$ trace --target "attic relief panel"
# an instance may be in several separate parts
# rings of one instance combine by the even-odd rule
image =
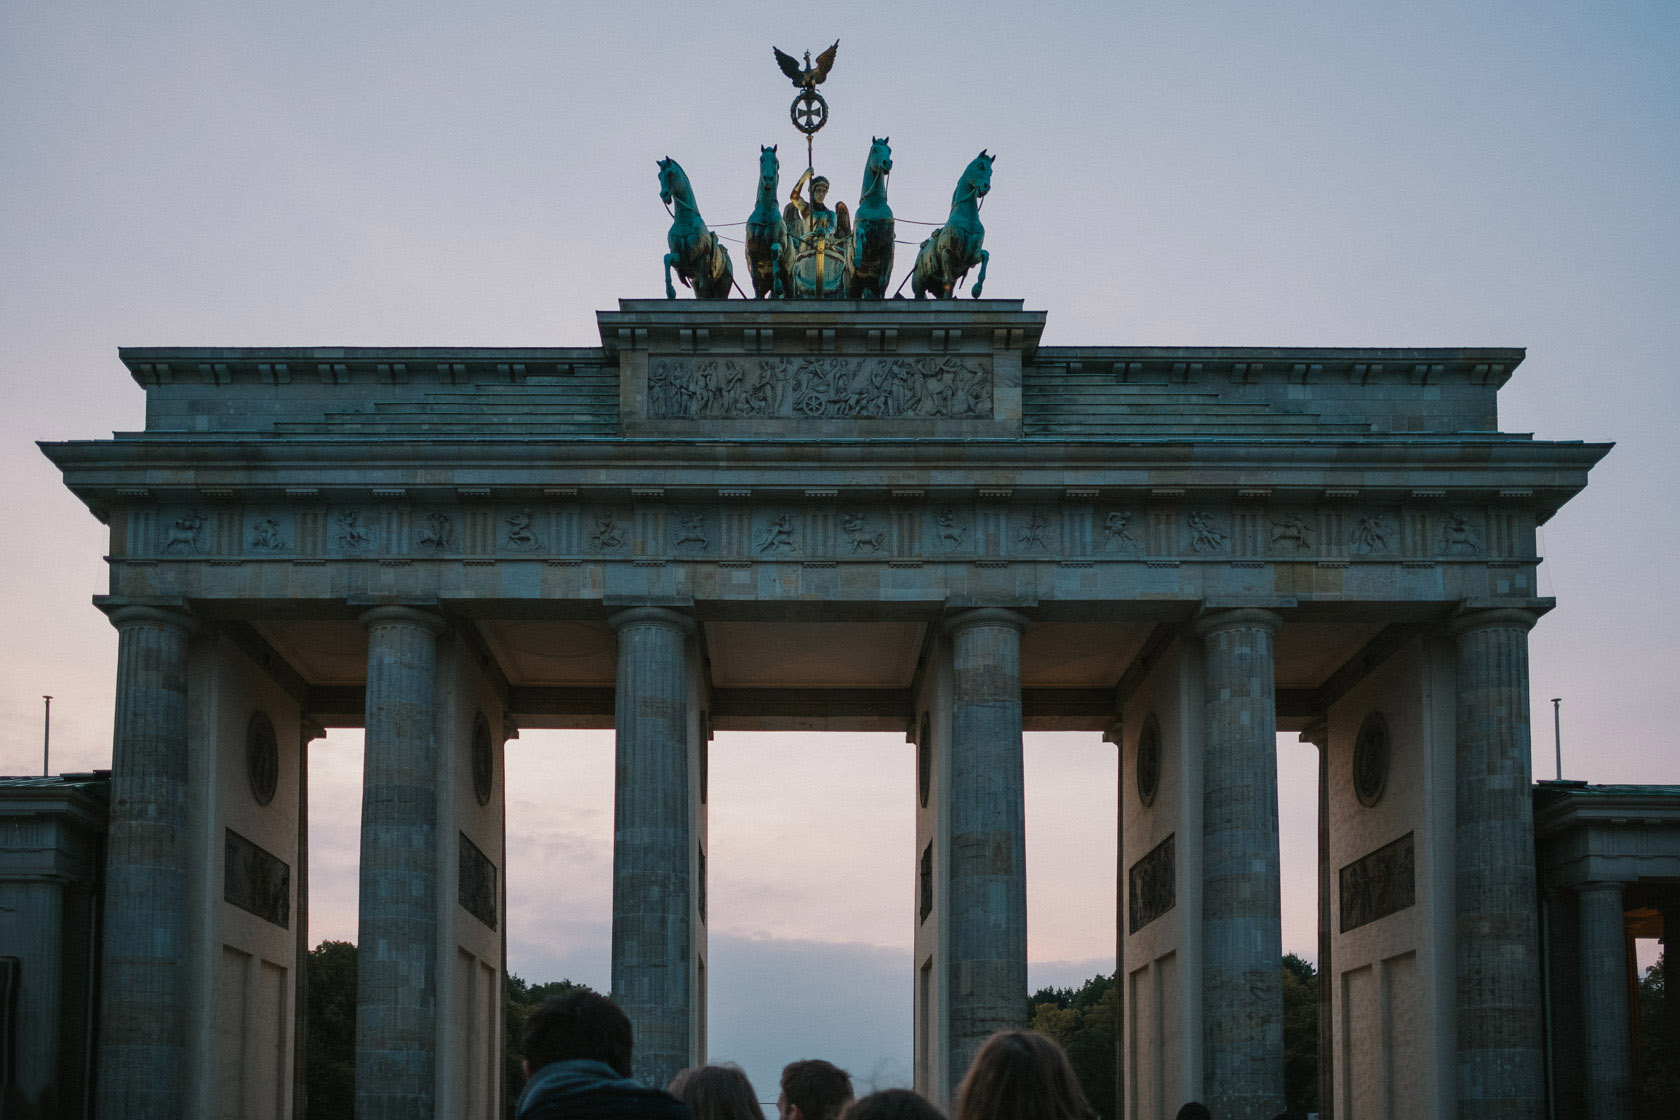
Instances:
[[[928,355],[919,357],[811,358],[741,356],[722,358],[660,358],[653,361],[648,380],[648,417],[655,419],[755,419],[759,418],[852,419],[991,418],[993,411],[993,371],[989,358]]]

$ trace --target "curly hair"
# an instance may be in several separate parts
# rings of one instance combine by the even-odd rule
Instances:
[[[1005,1031],[992,1035],[978,1052],[958,1089],[952,1120],[1094,1120],[1096,1115],[1090,1106],[1065,1053],[1054,1040],[1034,1031]]]

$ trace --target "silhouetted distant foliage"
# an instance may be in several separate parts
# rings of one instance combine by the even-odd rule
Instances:
[[[1674,1064],[1670,1047],[1664,958],[1659,958],[1658,962],[1646,970],[1639,982],[1640,1054],[1640,1082],[1638,1100],[1641,1115],[1649,1120],[1680,1116],[1680,1071]]]
[[[529,1014],[547,998],[575,990],[593,991],[588,986],[564,980],[532,985],[515,974],[507,973],[505,983],[507,1045],[505,1049],[504,1081],[507,1115],[512,1118],[525,1081],[522,1069],[523,1053],[521,1040]]]
[[[1090,1104],[1104,1120],[1115,1120],[1116,1040],[1118,1021],[1118,990],[1113,976],[1101,975],[1089,980],[1077,990],[1069,988],[1043,988],[1030,999],[1030,1027],[1058,1041],[1065,1050]]]
[[[1079,988],[1042,988],[1029,1001],[1030,1027],[1056,1040],[1066,1050],[1091,1105],[1106,1120],[1116,1117],[1115,1083],[1116,1078],[1119,989],[1113,976],[1096,976]],[[1317,1110],[1317,983],[1315,966],[1294,954],[1287,954],[1281,962],[1283,991],[1285,1092],[1289,1109],[1305,1113]]]
[[[341,941],[324,941],[310,952],[308,965],[307,1120],[354,1120],[354,1071],[357,985],[356,945]],[[507,1116],[512,1116],[524,1084],[522,1068],[522,1035],[529,1014],[546,998],[586,986],[564,980],[534,985],[510,973],[505,981],[507,1043],[505,1049],[504,1079]]]
[[[1290,1109],[1306,1113],[1317,1112],[1318,1038],[1317,974],[1313,964],[1290,952],[1282,960],[1282,974],[1285,1098]]]
[[[353,1120],[357,972],[356,949],[353,943],[328,940],[309,952],[307,978],[308,1000],[308,1025],[306,1051],[308,1120]]]

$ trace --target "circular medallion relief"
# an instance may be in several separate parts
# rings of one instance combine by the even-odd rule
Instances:
[[[276,793],[278,774],[278,754],[276,734],[270,718],[265,712],[258,710],[252,713],[247,725],[246,746],[247,775],[252,794],[258,805],[268,805]]]
[[[480,805],[488,805],[492,794],[494,762],[490,727],[486,716],[481,712],[476,716],[473,730],[471,752],[471,769],[475,795]]]
[[[1355,794],[1362,805],[1370,807],[1378,803],[1385,790],[1391,752],[1389,731],[1384,716],[1373,711],[1362,723],[1356,739],[1352,762],[1352,775]]]
[[[924,711],[920,725],[920,733],[917,739],[918,788],[921,808],[926,808],[929,800],[931,781],[931,727],[929,714]]]
[[[1146,719],[1140,733],[1135,761],[1137,791],[1140,802],[1146,807],[1152,805],[1158,790],[1161,765],[1161,748],[1159,722],[1153,712]]]

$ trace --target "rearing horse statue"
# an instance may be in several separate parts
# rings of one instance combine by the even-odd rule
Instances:
[[[893,265],[895,225],[893,215],[887,200],[887,180],[892,168],[891,151],[887,137],[874,138],[867,160],[854,221],[852,248],[845,295],[850,299],[880,299],[886,293]]]
[[[790,272],[793,247],[779,204],[779,164],[776,145],[767,147],[761,146],[759,183],[756,205],[746,224],[746,251],[750,275],[756,298],[762,298],[768,293],[779,299],[789,294],[792,282]]]
[[[673,220],[667,239],[670,251],[664,258],[667,299],[676,299],[676,293],[670,277],[673,267],[684,284],[691,287],[699,299],[726,299],[733,281],[731,262],[726,248],[714,232],[708,229],[695,204],[692,188],[684,171],[674,160],[667,158],[658,161],[661,200],[668,205],[674,204]]]
[[[964,170],[953,194],[951,209],[946,223],[926,239],[919,248],[911,287],[916,299],[923,299],[929,293],[940,299],[952,299],[955,286],[976,263],[981,268],[972,292],[974,298],[980,297],[990,255],[983,249],[984,228],[978,217],[978,200],[989,192],[992,164],[996,158],[983,150]]]

